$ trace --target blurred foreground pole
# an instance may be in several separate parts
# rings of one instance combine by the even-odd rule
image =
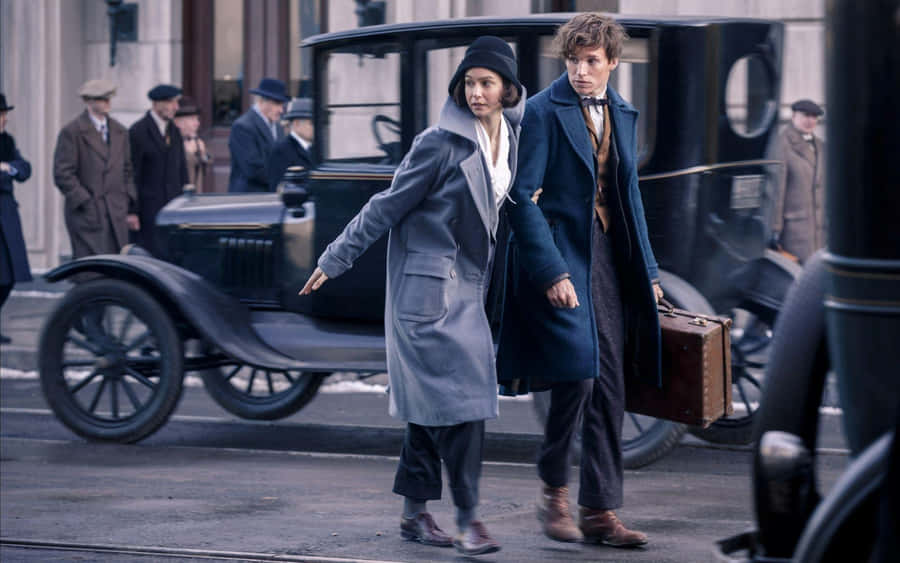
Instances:
[[[827,122],[827,162],[828,278],[825,303],[831,361],[838,377],[845,431],[852,453],[856,455],[877,437],[894,426],[900,404],[900,0],[826,0]]]

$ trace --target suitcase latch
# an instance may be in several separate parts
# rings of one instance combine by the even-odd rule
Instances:
[[[707,319],[700,317],[694,317],[688,324],[704,327],[707,325]]]

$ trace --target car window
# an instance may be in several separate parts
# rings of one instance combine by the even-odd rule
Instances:
[[[637,135],[638,162],[642,164],[648,159],[652,151],[655,109],[652,104],[650,81],[651,75],[651,65],[648,39],[631,37],[626,43],[617,68],[610,76],[610,85],[640,112]],[[548,86],[565,71],[565,65],[552,49],[552,36],[543,36],[540,43],[540,57],[538,65],[538,77],[541,89]]]
[[[400,115],[401,90],[400,85],[401,58],[399,45],[394,43],[368,43],[323,52],[323,79],[321,96],[323,110],[322,131],[317,131],[317,138],[321,139],[324,160],[351,163],[398,164],[402,158]]]

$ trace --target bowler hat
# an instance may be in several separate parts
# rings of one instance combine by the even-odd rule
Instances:
[[[179,108],[176,110],[175,117],[193,115],[199,115],[200,111],[194,100],[189,96],[183,96],[179,102]]]
[[[313,109],[312,100],[309,98],[293,98],[288,105],[287,110],[282,119],[286,120],[299,119],[311,119],[313,115]]]
[[[481,36],[476,39],[467,49],[464,57],[451,80],[448,89],[451,96],[457,84],[464,77],[466,70],[477,67],[487,68],[499,74],[515,86],[521,97],[522,91],[522,86],[517,77],[517,63],[511,47],[501,38],[493,36]]]
[[[0,92],[0,111],[8,111],[14,109],[14,106],[9,106],[8,107],[6,98],[4,94]]]
[[[169,100],[180,96],[182,92],[181,88],[173,85],[164,84],[160,84],[148,91],[148,96],[151,101],[158,101]]]
[[[250,89],[250,93],[258,95],[271,100],[282,102],[286,102],[290,99],[286,92],[286,86],[283,81],[273,78],[262,78],[257,88]]]
[[[824,114],[824,112],[820,106],[811,100],[807,99],[802,99],[793,103],[791,106],[792,111],[806,113],[815,116],[820,116]]]
[[[93,79],[86,82],[79,88],[78,95],[83,98],[94,99],[110,99],[116,92],[116,84],[110,81],[103,79]]]

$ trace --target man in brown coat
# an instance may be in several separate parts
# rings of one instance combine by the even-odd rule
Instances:
[[[793,112],[791,123],[782,130],[776,139],[773,157],[783,162],[773,196],[773,215],[772,220],[773,246],[794,256],[798,261],[803,262],[818,249],[825,246],[825,222],[824,207],[825,185],[825,143],[814,134],[819,118],[824,113],[820,106],[809,100],[800,100],[791,105]]]
[[[54,155],[54,182],[65,197],[64,215],[71,242],[74,257],[78,258],[95,254],[118,253],[128,242],[128,230],[138,230],[136,193],[132,177],[132,169],[128,130],[120,123],[109,117],[110,99],[115,93],[116,86],[108,80],[90,80],[80,88],[79,93],[86,105],[85,111],[62,129],[58,137]]]

